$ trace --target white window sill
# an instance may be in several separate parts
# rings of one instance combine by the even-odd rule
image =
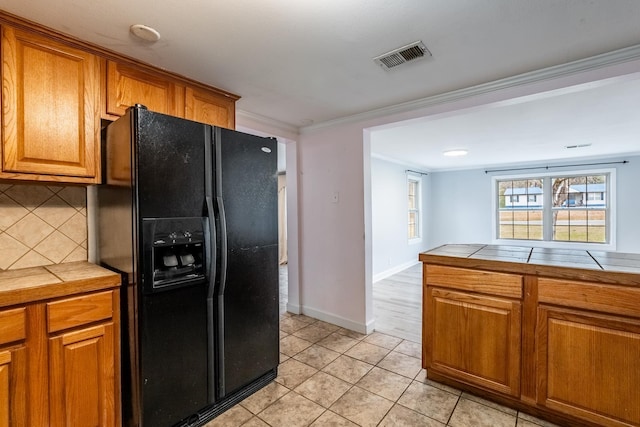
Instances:
[[[616,251],[616,243],[592,243],[570,242],[543,241],[533,240],[524,240],[502,239],[493,239],[492,244],[499,245],[504,245],[549,248],[558,248],[572,250],[608,251]]]

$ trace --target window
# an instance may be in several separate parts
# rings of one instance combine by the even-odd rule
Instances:
[[[420,239],[421,235],[421,226],[420,203],[420,178],[408,176],[407,180],[408,196],[408,240]]]
[[[610,244],[612,209],[610,205],[611,187],[614,171],[609,170],[601,172],[590,172],[582,174],[543,174],[538,176],[494,177],[496,197],[496,239],[519,240],[531,240],[553,242],[576,242],[594,244]]]

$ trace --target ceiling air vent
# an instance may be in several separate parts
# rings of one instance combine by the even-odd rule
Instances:
[[[390,69],[407,62],[427,56],[431,56],[431,53],[421,41],[417,41],[408,45],[398,48],[386,53],[373,58],[377,64],[386,69]]]

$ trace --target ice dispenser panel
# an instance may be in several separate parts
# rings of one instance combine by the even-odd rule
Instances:
[[[147,291],[154,291],[201,281],[205,278],[204,229],[203,217],[192,218],[147,219],[143,221],[145,234],[145,256],[148,266],[146,270],[151,280],[145,280],[147,283],[145,287]]]

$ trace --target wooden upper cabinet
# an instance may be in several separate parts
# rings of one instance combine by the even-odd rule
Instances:
[[[4,26],[2,30],[2,143],[2,168],[0,178],[81,183],[94,183],[100,180],[100,63],[96,56],[63,43],[32,33]]]
[[[149,73],[135,67],[112,61],[106,61],[107,70],[106,77],[106,114],[113,116],[122,116],[128,107],[138,104],[145,105],[150,111],[181,117],[184,110],[184,98],[180,92],[182,88],[172,80],[160,75]]]
[[[105,118],[114,119],[124,114],[127,108],[135,104],[142,104],[152,111],[231,129],[235,129],[235,105],[236,97],[224,95],[215,91],[190,85],[166,75],[145,71],[135,66],[113,61],[106,61],[106,86],[105,90],[106,104]]]
[[[185,118],[199,122],[230,129],[235,129],[235,100],[231,98],[213,93],[208,91],[187,87],[185,93]]]

